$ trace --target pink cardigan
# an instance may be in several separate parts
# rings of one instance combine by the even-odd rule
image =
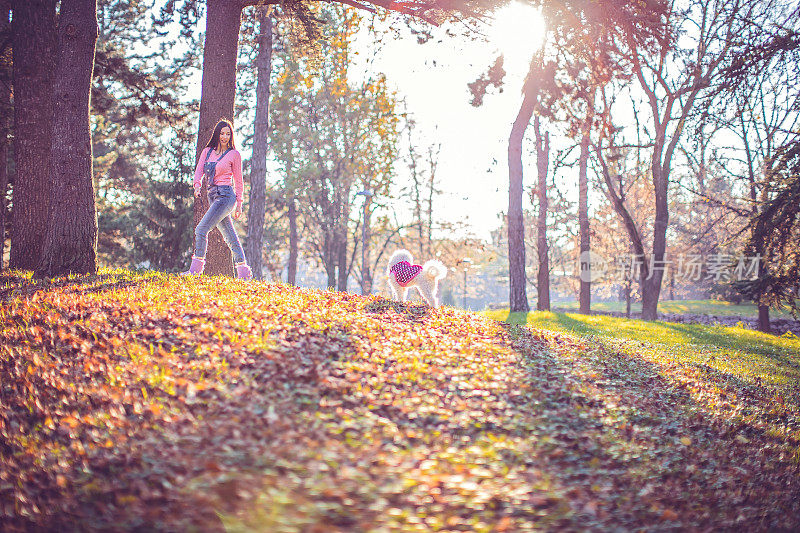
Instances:
[[[242,165],[241,155],[238,150],[232,149],[216,163],[214,185],[234,185],[235,192],[238,206],[241,206],[243,198],[243,188]],[[194,187],[196,189],[202,186],[203,166],[206,159],[206,153],[212,148],[206,147],[201,153],[197,163],[194,179]],[[208,160],[213,161],[217,160],[218,154],[212,153]]]

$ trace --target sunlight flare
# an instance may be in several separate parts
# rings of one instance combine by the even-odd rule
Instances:
[[[540,9],[518,0],[514,0],[496,12],[488,34],[490,42],[505,58],[504,65],[505,70],[512,76],[525,75],[532,56],[543,44],[545,35],[545,22]]]

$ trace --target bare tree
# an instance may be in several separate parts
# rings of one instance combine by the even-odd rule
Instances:
[[[440,192],[436,186],[436,173],[438,165],[438,158],[441,148],[441,143],[431,145],[424,148],[424,152],[420,154],[420,149],[415,144],[415,121],[409,117],[406,121],[407,144],[408,152],[406,158],[407,166],[410,176],[410,182],[408,186],[402,189],[401,194],[407,198],[411,204],[412,216],[411,225],[415,234],[415,238],[407,247],[415,257],[430,257],[432,248],[433,214],[433,202],[436,195]]]
[[[542,74],[541,55],[534,55],[522,89],[523,98],[516,118],[512,126],[508,144],[509,188],[508,227],[509,294],[509,303],[511,312],[528,312],[530,308],[526,292],[526,274],[525,270],[526,260],[524,219],[522,205],[523,183],[522,146],[525,133],[530,122],[537,104],[539,89],[539,80]]]
[[[628,208],[615,191],[607,164],[603,162],[606,190],[629,233],[635,253],[641,257],[640,283],[642,294],[642,318],[655,321],[663,274],[666,266],[667,230],[669,222],[669,196],[670,174],[677,145],[698,102],[719,81],[723,62],[731,52],[736,34],[750,21],[747,13],[753,9],[753,2],[746,0],[693,0],[685,3],[673,2],[669,20],[674,35],[681,35],[680,39],[660,42],[655,49],[642,46],[629,36],[627,42],[634,78],[645,97],[645,103],[638,112],[649,115],[650,127],[640,132],[650,137],[650,170],[653,187],[654,216],[651,253],[646,253],[642,236],[631,220]],[[599,158],[605,158],[604,149],[596,146],[596,152]]]
[[[591,310],[591,262],[587,260],[591,249],[590,234],[590,226],[588,212],[588,191],[589,187],[588,176],[589,147],[590,141],[589,131],[591,120],[587,119],[581,132],[581,142],[580,147],[578,180],[579,190],[579,199],[578,204],[580,268],[579,310],[581,314],[590,314]]]
[[[749,226],[748,251],[760,258],[758,280],[749,289],[758,307],[758,329],[770,332],[769,305],[779,303],[775,296],[769,279],[775,279],[766,260],[772,241],[766,234],[768,226],[778,226],[765,210],[770,209],[781,212],[775,200],[787,192],[777,185],[778,177],[788,173],[785,154],[792,153],[790,146],[798,141],[800,94],[797,89],[798,73],[798,7],[771,1],[758,2],[757,8],[747,12],[746,19],[750,24],[738,37],[742,50],[730,63],[725,89],[717,107],[704,114],[703,118],[713,122],[715,128],[722,128],[734,134],[738,141],[734,153],[721,156],[721,164],[732,179],[744,185],[745,195],[739,202],[723,202],[699,187],[697,192],[704,201],[721,206],[738,216],[743,226]]]
[[[547,180],[550,152],[550,145],[549,132],[542,133],[540,125],[540,118],[537,114],[534,120],[535,141],[537,156],[537,162],[538,184],[536,190],[536,195],[538,203],[537,224],[537,247],[538,263],[537,286],[537,311],[550,311],[550,272],[547,233],[548,198],[547,187]]]

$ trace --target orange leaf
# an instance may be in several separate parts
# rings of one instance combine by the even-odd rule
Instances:
[[[665,509],[660,517],[665,520],[673,521],[678,519],[678,514],[674,511],[670,509]]]
[[[507,531],[511,526],[511,519],[509,516],[505,516],[501,518],[501,519],[497,524],[495,528],[496,531]]]

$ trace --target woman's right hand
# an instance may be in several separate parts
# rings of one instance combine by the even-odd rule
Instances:
[[[194,187],[194,196],[197,198],[199,198],[201,193],[201,188],[199,187]]]

